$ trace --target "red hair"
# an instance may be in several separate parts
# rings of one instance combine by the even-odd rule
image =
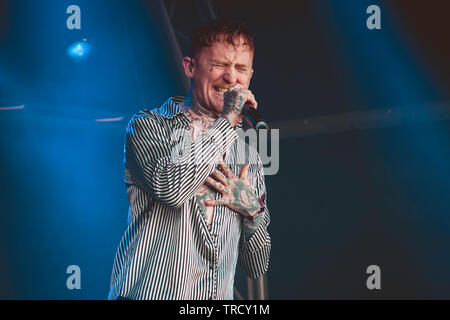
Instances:
[[[245,24],[236,22],[226,18],[221,19],[211,20],[205,24],[194,30],[191,42],[191,48],[193,57],[202,47],[210,47],[216,42],[226,43],[235,47],[240,44],[241,37],[244,41],[243,45],[246,45],[252,51],[254,51],[254,38],[247,29]]]

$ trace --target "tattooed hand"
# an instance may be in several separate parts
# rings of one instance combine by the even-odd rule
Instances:
[[[224,94],[224,104],[222,112],[222,116],[228,119],[232,127],[234,127],[242,121],[242,111],[245,104],[249,104],[256,109],[257,107],[257,103],[254,96],[250,90],[242,89],[237,85],[227,90]]]
[[[215,169],[211,176],[207,178],[206,182],[222,194],[222,198],[217,200],[208,200],[204,203],[208,206],[224,205],[246,217],[255,215],[260,209],[260,203],[258,198],[255,194],[252,187],[249,182],[247,177],[249,164],[246,164],[242,167],[240,177],[234,176],[229,167],[224,162],[220,162],[219,165],[221,167],[222,171]]]

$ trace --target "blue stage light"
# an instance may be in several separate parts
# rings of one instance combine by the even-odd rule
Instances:
[[[80,41],[73,44],[67,49],[67,53],[70,57],[78,59],[85,57],[90,51],[91,50],[91,46],[87,43],[86,39],[83,39],[83,41]]]

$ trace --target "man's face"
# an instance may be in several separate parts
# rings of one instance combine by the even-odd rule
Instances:
[[[243,89],[248,89],[253,71],[252,67],[253,57],[253,52],[246,45],[242,45],[244,39],[240,39],[240,45],[235,47],[227,43],[216,42],[210,47],[203,47],[198,51],[193,60],[194,65],[193,80],[193,95],[202,106],[210,110],[218,115],[222,112],[224,100],[223,94],[225,90],[236,85]]]

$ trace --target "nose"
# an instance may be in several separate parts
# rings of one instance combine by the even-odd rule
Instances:
[[[230,67],[226,68],[226,69],[223,77],[225,81],[231,84],[232,84],[236,83],[237,79],[236,75],[236,71],[234,67]]]

